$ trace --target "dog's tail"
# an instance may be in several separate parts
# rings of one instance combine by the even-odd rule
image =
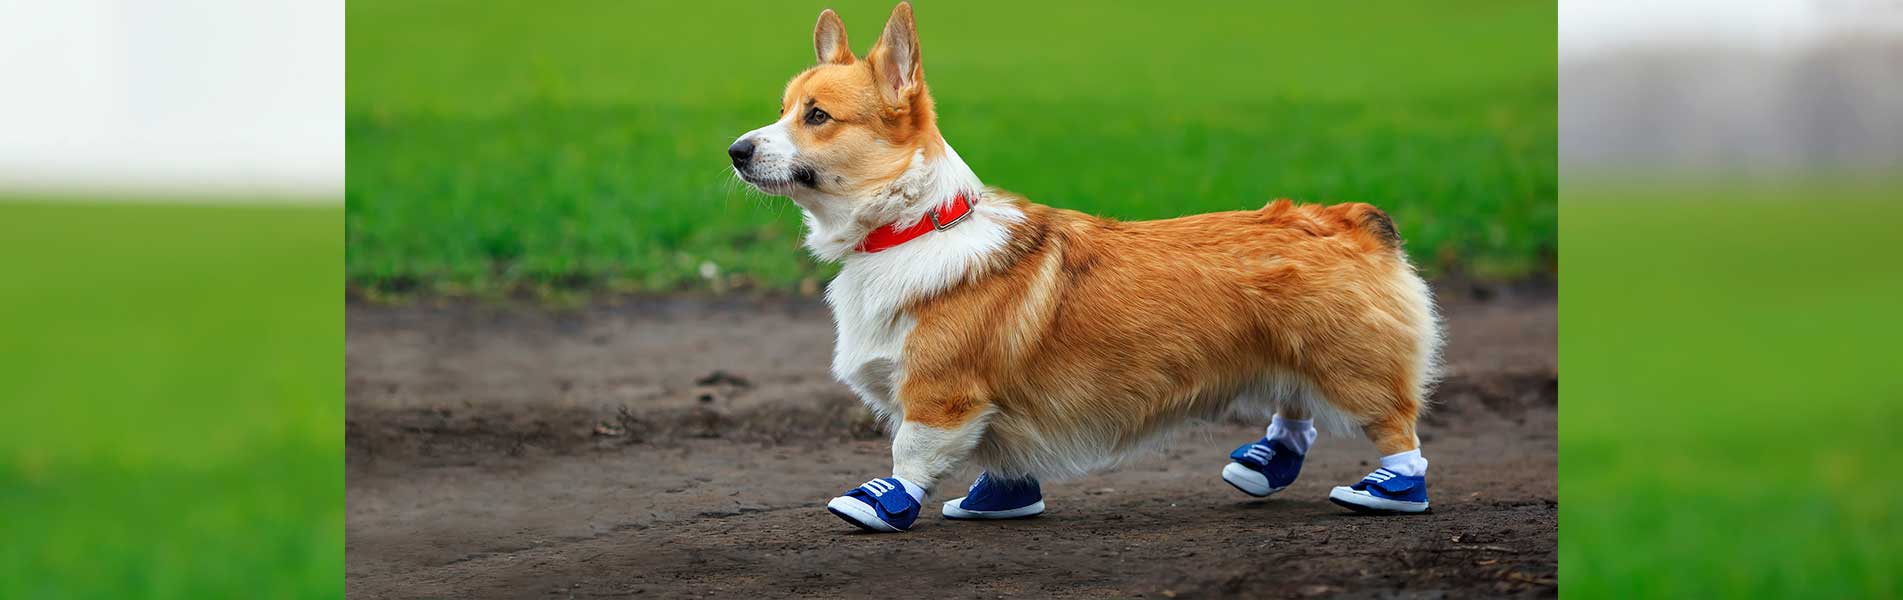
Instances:
[[[1373,236],[1384,245],[1396,249],[1401,248],[1404,242],[1390,217],[1382,210],[1374,206],[1363,203],[1346,204],[1355,214],[1354,218],[1359,225],[1359,229]]]
[[[1342,231],[1351,231],[1364,236],[1375,245],[1397,250],[1405,243],[1390,217],[1380,209],[1367,203],[1346,203],[1323,207],[1313,205],[1297,206],[1287,199],[1278,199],[1263,207],[1262,212],[1267,218],[1274,219],[1293,217],[1299,222],[1307,221],[1321,234],[1327,230]]]

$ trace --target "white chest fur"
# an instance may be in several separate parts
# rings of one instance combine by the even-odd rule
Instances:
[[[792,199],[802,207],[808,229],[806,244],[820,259],[841,261],[841,273],[827,287],[826,298],[833,311],[837,331],[832,374],[846,384],[885,421],[904,417],[898,393],[904,374],[904,348],[915,322],[904,311],[909,304],[952,287],[1006,243],[1010,224],[1023,220],[1023,212],[1014,206],[989,202],[980,193],[969,218],[948,229],[933,232],[877,253],[857,253],[853,249],[877,224],[914,223],[937,204],[945,203],[958,194],[979,192],[984,186],[948,144],[935,160],[927,160],[922,150],[899,178],[864,197],[835,196],[815,190],[796,191]]]
[[[1024,217],[1016,207],[979,201],[970,219],[949,229],[931,233],[880,253],[851,255],[844,260],[840,274],[827,287],[826,298],[833,311],[836,328],[833,374],[857,393],[883,419],[903,418],[897,392],[904,375],[904,347],[915,322],[904,307],[959,283],[1007,241],[1010,224]]]

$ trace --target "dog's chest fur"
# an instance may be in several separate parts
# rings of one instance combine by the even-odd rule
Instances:
[[[844,260],[839,275],[827,286],[826,299],[832,309],[837,330],[832,368],[835,377],[846,384],[883,419],[896,420],[904,416],[896,391],[905,374],[905,344],[915,322],[906,307],[961,282],[975,269],[984,265],[1007,241],[1011,224],[1024,217],[1016,207],[980,202],[968,221],[945,231],[935,232],[882,252],[852,255]]]

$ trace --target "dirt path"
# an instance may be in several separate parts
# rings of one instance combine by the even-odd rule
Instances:
[[[1326,491],[1369,472],[1376,454],[1365,440],[1323,437],[1294,487],[1265,502],[1248,499],[1219,481],[1230,448],[1261,435],[1261,424],[1217,423],[1195,426],[1161,451],[1097,476],[1045,485],[1049,512],[1036,520],[996,523],[949,522],[935,518],[937,501],[910,534],[864,535],[823,511],[827,498],[889,470],[889,448],[862,408],[828,376],[832,331],[824,306],[808,302],[650,300],[567,313],[475,306],[388,308],[352,304],[347,314],[347,592],[355,597],[825,596],[1226,597],[1555,595],[1557,560],[1555,291],[1548,289],[1442,294],[1451,334],[1450,373],[1420,434],[1432,466],[1434,513],[1415,517],[1359,517],[1327,503]],[[966,472],[933,499],[953,498],[975,473]]]

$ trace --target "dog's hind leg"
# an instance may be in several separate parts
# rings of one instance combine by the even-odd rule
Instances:
[[[1310,405],[1314,394],[1306,385],[1279,390],[1274,416],[1262,439],[1239,446],[1230,455],[1231,462],[1222,470],[1222,480],[1246,494],[1256,497],[1266,497],[1287,488],[1298,477],[1307,452],[1317,436]]]
[[[1338,486],[1331,491],[1330,498],[1335,503],[1359,512],[1378,513],[1419,513],[1428,509],[1425,478],[1428,462],[1421,454],[1415,427],[1422,406],[1417,385],[1410,377],[1399,377],[1327,382],[1323,384],[1323,392],[1332,404],[1357,418],[1363,425],[1363,430],[1381,454],[1381,467],[1351,486]]]
[[[1299,454],[1305,455],[1315,441],[1317,436],[1313,415],[1307,404],[1292,402],[1281,405],[1275,413],[1265,439],[1280,441],[1287,444]]]

